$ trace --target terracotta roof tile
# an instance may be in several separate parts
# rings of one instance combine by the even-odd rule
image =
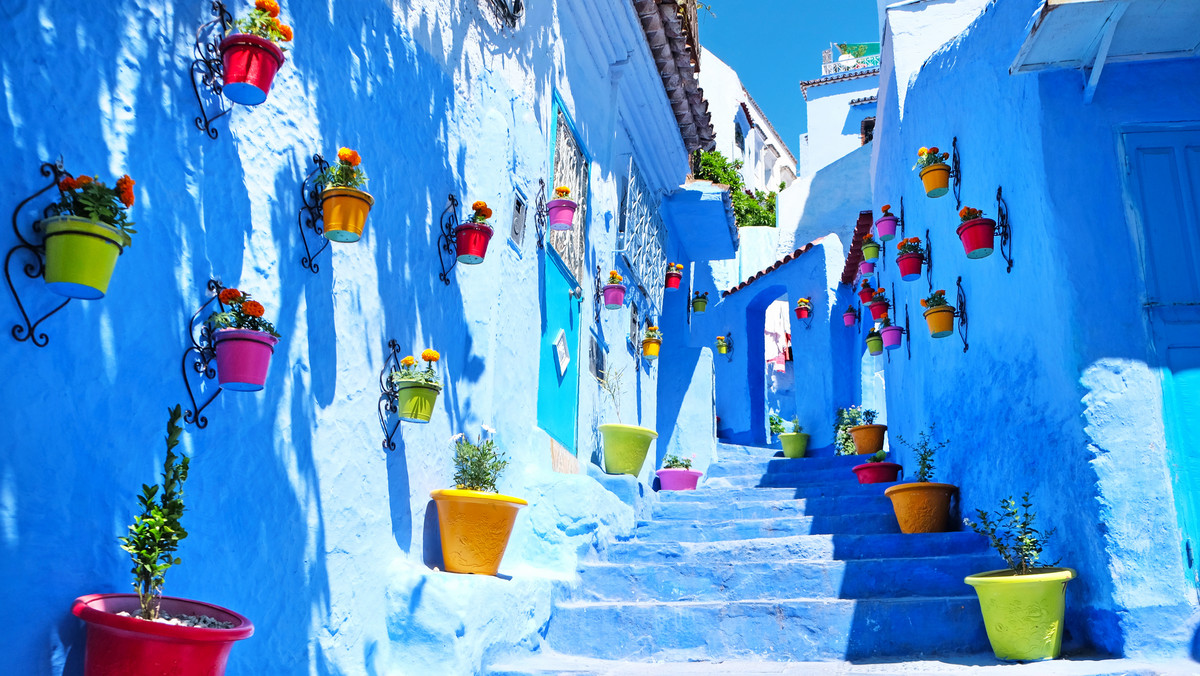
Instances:
[[[857,269],[863,258],[861,247],[863,235],[869,233],[873,222],[873,211],[860,211],[853,237],[851,246],[841,278],[841,284],[853,284],[857,273]]]
[[[802,247],[795,250],[765,269],[757,272],[735,287],[723,292],[722,298],[726,297],[744,288],[765,275],[796,259],[816,246],[816,241],[807,244]]]

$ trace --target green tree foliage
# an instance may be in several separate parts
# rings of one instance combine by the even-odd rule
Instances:
[[[496,484],[500,475],[507,466],[508,461],[504,454],[496,451],[494,441],[489,439],[485,441],[480,437],[478,443],[473,443],[464,435],[459,435],[456,442],[454,483],[458,489],[497,493],[498,491]]]
[[[735,217],[735,221],[738,227],[776,227],[776,201],[777,195],[776,191],[765,192],[761,190],[748,191],[740,171],[744,162],[730,160],[717,150],[701,152],[699,166],[695,178],[729,186]]]

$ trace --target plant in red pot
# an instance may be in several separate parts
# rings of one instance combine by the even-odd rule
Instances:
[[[708,301],[708,292],[694,292],[692,300],[692,305],[694,313],[705,313]]]
[[[889,462],[885,462],[888,452],[884,450],[880,450],[869,457],[866,463],[854,466],[852,470],[856,475],[860,484],[889,483],[896,481],[902,469],[901,465]]]
[[[613,310],[622,308],[626,292],[626,288],[622,283],[624,278],[615,269],[609,272],[608,284],[603,287],[602,291],[606,310],[607,309]]]
[[[440,360],[440,354],[434,349],[425,349],[421,354],[421,360],[427,363],[425,369],[419,369],[415,358],[409,355],[401,359],[399,369],[392,372],[389,377],[397,396],[396,407],[397,415],[401,420],[417,423],[428,423],[441,390],[441,383],[433,365]]]
[[[886,295],[886,289],[881,287],[874,290],[871,300],[868,304],[874,320],[880,320],[886,314],[890,307],[890,303]]]
[[[862,303],[870,303],[876,290],[871,285],[870,281],[864,278],[857,293]]]
[[[46,264],[44,274],[47,290],[71,298],[90,300],[104,298],[119,256],[131,245],[134,223],[128,220],[127,211],[134,204],[133,181],[128,175],[118,178],[113,189],[93,177],[83,176],[76,178],[67,175],[58,182],[59,201],[46,210],[53,215],[43,219],[39,226],[45,235]]]
[[[918,160],[913,169],[918,170],[928,197],[935,198],[945,195],[949,190],[950,166],[944,162],[950,157],[948,153],[940,153],[937,147],[927,148],[923,147],[918,150]]]
[[[278,19],[280,9],[276,0],[257,0],[254,9],[243,18],[234,22],[233,27],[236,32],[225,37],[219,45],[223,66],[223,80],[222,93],[234,103],[250,106],[258,105],[266,101],[276,73],[285,61],[284,50],[278,43],[289,42],[293,39],[293,29]]]
[[[680,288],[682,272],[684,265],[672,262],[668,264],[665,276],[665,290],[676,290]]]
[[[223,388],[236,391],[257,391],[263,389],[274,347],[280,337],[271,322],[263,319],[264,307],[245,293],[235,288],[225,288],[217,295],[221,309],[211,314],[206,321],[216,353],[218,383]]]
[[[566,186],[559,186],[554,189],[556,198],[547,203],[549,223],[550,229],[556,231],[567,231],[573,229],[573,219],[578,206],[576,202],[568,198],[572,190]]]
[[[970,259],[977,259],[986,257],[992,254],[994,248],[995,220],[984,218],[981,210],[963,206],[959,213],[961,223],[956,231],[963,245],[966,256]]]
[[[903,281],[914,281],[920,278],[925,258],[925,253],[920,238],[916,237],[902,239],[897,246],[898,253],[896,261]]]
[[[162,595],[166,571],[182,561],[175,555],[180,542],[188,536],[180,521],[184,511],[183,486],[189,472],[189,459],[173,453],[182,432],[180,405],[170,409],[162,485],[144,485],[139,500],[142,512],[128,528],[128,535],[120,538],[121,546],[131,556],[136,594],[91,594],[75,599],[71,612],[88,624],[84,664],[84,676],[133,676],[170,674],[174,676],[222,676],[233,643],[253,635],[253,624],[243,616],[219,606]]]
[[[485,201],[477,201],[472,204],[472,215],[464,222],[458,225],[455,230],[455,243],[458,262],[470,265],[480,264],[484,261],[488,245],[494,233],[493,229],[486,221],[494,214]]]
[[[704,473],[690,469],[695,456],[684,458],[671,454],[664,458],[662,469],[658,470],[656,474],[660,481],[660,490],[669,491],[695,490],[699,479]]]
[[[926,319],[932,338],[943,338],[951,335],[954,331],[955,308],[947,303],[944,290],[938,290],[919,302],[925,309],[923,315]]]
[[[810,298],[801,298],[797,300],[795,311],[796,317],[801,320],[807,319],[811,316],[812,308],[812,303]]]
[[[883,205],[881,209],[882,213],[881,217],[875,222],[877,236],[881,242],[887,242],[895,238],[898,218],[890,212],[890,204],[888,205]]]
[[[321,194],[323,234],[327,239],[335,242],[350,243],[358,241],[361,237],[367,217],[374,201],[372,196],[364,190],[368,181],[365,170],[360,166],[361,158],[355,150],[343,147],[338,150],[338,161],[321,173],[320,182],[323,188]]]
[[[934,442],[935,424],[931,424],[928,431],[922,431],[916,444],[908,444],[902,436],[897,435],[897,440],[915,453],[918,467],[914,481],[899,484],[885,490],[885,495],[891,499],[900,530],[904,533],[926,533],[945,532],[950,529],[950,502],[958,488],[952,485],[932,482],[935,453],[948,445],[948,440]]]

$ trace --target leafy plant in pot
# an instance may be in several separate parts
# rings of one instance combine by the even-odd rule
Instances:
[[[898,218],[890,212],[891,204],[886,204],[881,207],[882,214],[880,218],[875,221],[876,233],[881,242],[887,242],[895,238]]]
[[[184,511],[183,486],[189,472],[189,459],[173,453],[182,432],[180,405],[170,409],[166,440],[167,450],[161,485],[143,485],[139,502],[143,511],[128,528],[128,535],[119,539],[122,547],[131,556],[136,594],[91,594],[75,599],[71,612],[88,624],[84,666],[85,676],[149,674],[171,674],[175,676],[222,676],[233,643],[253,635],[254,627],[248,619],[228,609],[205,603],[161,595],[167,570],[182,562],[176,554],[180,541],[188,536],[180,521]]]
[[[494,232],[493,227],[486,222],[493,216],[493,210],[483,201],[477,201],[472,204],[472,213],[465,222],[458,225],[455,229],[455,242],[456,254],[458,262],[469,265],[476,265],[481,263],[485,260],[487,249]]]
[[[126,211],[134,205],[133,180],[127,174],[118,179],[113,189],[93,177],[83,176],[76,178],[67,175],[58,182],[59,201],[49,207],[48,212],[56,214],[42,220],[39,226],[45,235],[46,266],[44,276],[47,289],[62,296],[85,300],[94,300],[105,297],[118,258],[132,243],[132,235],[136,233]]]
[[[323,187],[321,195],[323,235],[333,242],[352,243],[360,239],[370,210],[374,202],[373,197],[365,191],[368,180],[365,170],[360,166],[361,158],[357,152],[344,146],[338,150],[338,161],[322,172],[319,181]]]
[[[675,491],[688,490],[695,490],[702,473],[691,469],[692,462],[695,458],[694,454],[689,458],[682,458],[671,453],[664,458],[662,468],[656,472],[660,482],[660,490],[671,490]]]
[[[810,435],[802,432],[803,428],[799,422],[798,417],[794,417],[791,422],[792,428],[792,432],[780,432],[778,435],[783,449],[784,457],[793,459],[805,457],[808,444],[810,439]]]
[[[669,262],[665,274],[664,290],[679,290],[684,266],[681,264]]]
[[[621,424],[620,403],[623,393],[623,370],[619,369],[615,371],[602,371],[596,378],[601,390],[608,395],[613,404],[618,423],[603,424],[598,427],[603,439],[603,457],[605,473],[613,474],[627,474],[635,477],[639,475],[651,443],[658,435],[654,430],[634,425]]]
[[[451,439],[455,444],[455,488],[435,490],[429,495],[436,502],[444,567],[447,572],[492,575],[497,573],[509,540],[518,511],[529,503],[524,499],[500,494],[496,484],[508,463],[507,458],[496,449],[494,440],[481,437],[474,444],[462,433]]]
[[[896,482],[903,466],[895,463],[885,462],[888,452],[884,450],[880,450],[869,457],[866,463],[854,466],[852,470],[855,474],[860,484],[885,483]]]
[[[950,526],[950,502],[957,490],[954,485],[932,482],[935,453],[949,445],[949,440],[934,441],[936,424],[931,424],[928,430],[920,433],[917,443],[911,445],[900,435],[896,439],[915,453],[918,466],[914,481],[902,483],[886,489],[885,494],[890,498],[900,528],[903,533],[931,533],[948,531]]]
[[[212,313],[206,321],[216,353],[218,383],[223,388],[235,391],[258,391],[264,388],[271,358],[279,337],[272,323],[264,319],[265,308],[259,302],[252,300],[250,295],[235,288],[224,288],[218,294],[219,310]]]
[[[653,361],[658,358],[661,345],[662,333],[657,326],[651,325],[646,327],[643,337],[642,344],[642,354],[645,359]]]
[[[415,358],[409,355],[401,359],[399,369],[390,374],[391,383],[397,390],[397,415],[401,420],[418,423],[428,423],[442,386],[433,365],[440,360],[440,354],[432,349],[426,349],[421,354],[421,358],[426,364],[425,369],[419,369]]]
[[[978,523],[964,518],[964,523],[985,537],[1007,564],[1008,568],[969,575],[964,581],[977,592],[990,644],[998,659],[1026,661],[1055,659],[1060,655],[1066,584],[1077,575],[1073,569],[1040,564],[1039,560],[1046,543],[1054,533],[1053,529],[1044,533],[1035,528],[1035,517],[1028,492],[1023,495],[1020,505],[1010,496],[1000,501],[1000,509],[991,517],[983,510],[977,510]]]
[[[920,278],[924,262],[925,254],[920,238],[916,237],[902,239],[897,245],[898,254],[896,261],[903,281],[914,281]]]
[[[937,198],[946,194],[949,190],[950,166],[946,164],[945,160],[949,159],[949,154],[944,152],[939,154],[939,147],[927,148],[923,147],[918,150],[918,160],[912,169],[920,171],[919,175],[922,181],[928,197]]]
[[[708,292],[694,292],[692,300],[692,305],[694,313],[705,313],[708,301]]]
[[[984,218],[981,210],[970,207],[964,206],[959,213],[961,223],[956,231],[962,243],[967,259],[980,259],[991,255],[994,249],[995,221],[988,218]]]
[[[547,205],[550,230],[556,231],[567,231],[573,229],[573,220],[578,204],[569,198],[572,189],[566,186],[557,186],[554,191],[556,199],[549,201]]]
[[[871,455],[882,449],[884,443],[887,426],[873,424],[879,413],[873,410],[852,407],[852,410],[858,411],[861,416],[861,424],[850,426],[847,431],[852,435],[855,452],[860,455]]]
[[[932,338],[942,338],[952,335],[954,331],[954,321],[956,309],[947,302],[945,295],[945,290],[937,290],[919,302],[925,309],[923,315],[926,320]]]
[[[854,455],[859,453],[852,430],[861,427],[870,426],[878,415],[875,411],[862,408],[856,405],[846,408],[840,408],[836,411],[834,427],[834,438],[835,454],[840,455]],[[882,448],[882,435],[879,444]]]
[[[877,329],[872,327],[865,340],[868,351],[871,356],[878,356],[882,354],[883,350],[883,340],[881,335]]]
[[[285,61],[284,48],[278,43],[289,42],[294,38],[293,29],[278,19],[280,9],[276,0],[256,0],[254,9],[241,19],[234,22],[234,32],[225,37],[219,45],[223,68],[222,93],[234,103],[251,106],[265,102],[276,74]]]

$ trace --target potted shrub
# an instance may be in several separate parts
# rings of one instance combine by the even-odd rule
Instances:
[[[235,32],[225,37],[219,45],[223,66],[223,81],[222,90],[225,96],[235,103],[250,106],[259,105],[266,100],[277,71],[285,61],[284,50],[276,43],[292,41],[293,31],[291,27],[280,22],[278,18],[279,6],[276,0],[256,0],[255,9],[233,24]]]
[[[480,438],[473,444],[463,433],[455,436],[454,477],[455,488],[435,490],[429,494],[436,503],[444,570],[448,572],[490,575],[496,575],[508,544],[518,511],[528,504],[527,500],[499,493],[496,483],[508,463],[504,454],[496,451],[494,440]]]
[[[611,270],[608,279],[608,283],[602,288],[602,292],[606,309],[614,310],[622,308],[626,292],[626,288],[622,283],[624,278],[615,270]]]
[[[890,303],[886,295],[886,289],[882,287],[875,289],[871,300],[868,304],[874,320],[880,320],[888,311],[890,307]]]
[[[801,320],[807,319],[811,316],[812,304],[811,300],[808,298],[800,298],[796,304],[795,313],[797,318]]]
[[[455,229],[455,239],[456,253],[458,262],[469,265],[481,264],[485,258],[488,245],[493,235],[493,229],[486,221],[492,216],[493,212],[484,201],[477,201],[472,204],[472,213],[465,222],[460,223]]]
[[[995,220],[984,218],[981,210],[963,206],[959,213],[961,223],[956,231],[963,245],[966,256],[970,259],[979,259],[991,255],[994,249]]]
[[[875,292],[875,290],[871,287],[870,280],[863,278],[860,287],[857,293],[862,303],[870,303]]]
[[[695,490],[699,479],[702,475],[701,472],[690,469],[695,456],[690,459],[671,454],[664,458],[662,468],[656,472],[660,482],[660,490],[682,491],[687,490]]]
[[[834,427],[835,451],[836,455],[854,455],[858,453],[853,436],[849,430],[862,425],[865,421],[865,413],[870,412],[872,422],[876,415],[874,411],[867,411],[856,405],[846,408],[840,408],[836,411]]]
[[[888,314],[884,313],[880,319],[880,326],[878,330],[881,337],[881,345],[883,349],[893,350],[901,347],[904,329],[893,324]]]
[[[896,261],[903,281],[914,281],[920,278],[924,261],[924,251],[920,238],[916,237],[902,239],[897,245],[898,255]]]
[[[780,441],[786,458],[804,458],[810,438],[809,434],[802,433],[803,428],[796,417],[791,421],[793,430],[786,433],[781,431],[778,435]]]
[[[900,443],[910,448],[916,455],[918,469],[914,481],[899,484],[886,489],[885,493],[890,499],[902,533],[925,533],[946,532],[950,525],[949,513],[951,500],[957,489],[954,485],[932,482],[933,462],[934,453],[948,445],[948,441],[932,442],[935,425],[931,425],[928,431],[921,432],[918,443],[910,446],[901,435],[897,437]]]
[[[860,455],[872,455],[882,449],[884,443],[887,426],[873,424],[878,415],[876,411],[868,409],[860,409],[861,415],[861,424],[850,427],[849,432],[853,438],[856,453]]]
[[[940,153],[937,147],[927,148],[923,147],[918,150],[918,160],[913,169],[921,170],[919,175],[923,183],[927,196],[931,198],[941,197],[948,192],[950,168],[945,162],[949,157],[949,153]]]
[[[890,204],[883,205],[881,209],[882,213],[881,217],[875,221],[876,233],[881,242],[887,242],[895,238],[898,220],[895,215],[890,213]]]
[[[235,391],[258,391],[263,389],[274,348],[280,338],[271,322],[263,319],[264,306],[236,288],[221,289],[218,295],[219,310],[212,313],[206,321],[216,353],[218,382],[220,387]]]
[[[870,232],[863,235],[861,242],[861,250],[863,255],[864,261],[872,262],[878,259],[880,246],[874,239],[874,237]]]
[[[923,313],[928,325],[932,338],[943,338],[951,335],[954,331],[955,308],[949,305],[945,297],[945,290],[938,290],[920,301],[922,307],[926,308]]]
[[[42,220],[39,227],[43,230],[46,259],[44,275],[47,289],[57,294],[71,298],[90,300],[104,298],[118,257],[131,243],[134,223],[128,220],[127,211],[134,204],[133,181],[128,175],[121,176],[113,189],[89,176],[72,177],[68,175],[58,182],[59,201],[49,207],[48,212],[56,214]]]
[[[399,368],[391,373],[389,377],[392,385],[397,389],[397,417],[401,420],[418,423],[428,423],[442,387],[433,364],[440,360],[440,354],[432,349],[424,349],[421,354],[421,358],[426,364],[425,369],[418,369],[415,358],[409,355],[401,359]]]
[[[730,347],[729,343],[726,337],[720,335],[716,337],[716,349],[719,354],[728,354]]]
[[[619,423],[602,424],[598,428],[603,438],[603,459],[605,472],[611,474],[627,474],[635,477],[639,475],[651,443],[659,435],[653,430],[641,426],[621,424],[620,403],[622,396],[622,370],[602,372],[596,379],[602,390],[610,396]]]
[[[708,292],[694,292],[692,300],[692,305],[694,313],[705,313],[708,301]]]
[[[550,229],[556,231],[568,231],[572,229],[574,216],[578,205],[569,198],[571,190],[566,186],[555,187],[555,199],[547,203]]]
[[[658,357],[662,338],[662,334],[658,327],[652,325],[646,327],[642,342],[642,347],[643,357],[648,360],[656,360]]]
[[[875,327],[872,327],[869,332],[866,338],[866,345],[870,355],[873,356],[878,356],[882,354],[883,348],[883,344],[881,335]]]
[[[843,318],[844,326],[850,327],[854,325],[858,317],[857,312],[851,304],[843,313]]]
[[[1073,569],[1039,565],[1039,559],[1046,542],[1053,535],[1054,530],[1043,533],[1035,527],[1036,514],[1031,511],[1030,493],[1024,493],[1020,510],[1011,496],[1002,500],[993,520],[982,510],[977,510],[979,524],[964,518],[965,523],[977,533],[984,535],[1005,561],[1009,568],[970,575],[964,579],[977,593],[989,641],[996,657],[1002,660],[1027,661],[1056,659],[1060,654],[1065,608],[1065,587],[1077,574]]]
[[[344,147],[339,149],[337,162],[327,167],[322,173],[320,180],[323,188],[321,194],[323,233],[326,238],[334,242],[349,243],[359,241],[368,215],[373,203],[373,197],[364,190],[368,180],[365,170],[360,167],[361,158],[356,151]]]
[[[142,512],[128,528],[128,535],[120,538],[121,546],[131,556],[136,594],[90,594],[75,599],[71,611],[88,625],[84,662],[84,676],[107,676],[119,674],[171,674],[181,676],[222,676],[233,643],[253,635],[254,627],[248,619],[220,606],[162,595],[166,572],[181,561],[176,555],[179,542],[188,536],[180,521],[184,511],[183,486],[189,472],[189,459],[173,453],[182,433],[180,405],[170,410],[166,439],[167,453],[160,485],[144,485],[138,499]]]
[[[903,467],[897,463],[885,462],[888,452],[881,450],[869,457],[866,463],[854,466],[852,470],[855,474],[860,484],[885,483],[896,482]]]
[[[682,272],[684,265],[672,262],[668,263],[667,270],[665,274],[665,290],[676,290],[680,288]]]

